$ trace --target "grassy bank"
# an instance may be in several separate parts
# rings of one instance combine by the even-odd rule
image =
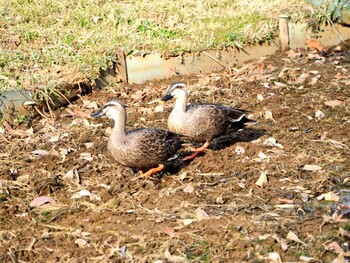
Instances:
[[[44,1],[22,0],[0,0],[0,91],[17,88],[34,89],[41,89],[57,85],[57,80],[54,76],[59,70],[76,69],[90,79],[96,78],[101,69],[105,69],[115,58],[115,50],[122,49],[127,53],[139,54],[147,52],[158,51],[168,53],[187,51],[195,51],[219,48],[244,44],[252,44],[272,39],[278,23],[278,16],[282,14],[288,14],[295,18],[302,17],[307,5],[303,0],[284,1],[280,0],[265,1],[255,0],[249,2],[242,0],[234,1],[202,0],[188,1],[183,0],[177,1],[166,0],[162,1],[143,0],[137,1],[114,1],[60,0]]]

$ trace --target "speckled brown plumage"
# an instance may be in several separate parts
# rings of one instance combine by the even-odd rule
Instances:
[[[227,132],[228,130],[233,131],[243,128],[245,122],[250,121],[242,115],[244,115],[243,111],[216,104],[200,104],[196,105],[187,105],[185,113],[179,113],[174,111],[169,115],[168,122],[168,126],[171,131],[187,135],[192,138],[193,141],[200,142],[209,141]],[[236,120],[240,119],[240,121]]]
[[[209,146],[209,144],[213,139],[222,135],[229,130],[235,131],[244,127],[247,123],[251,124],[255,122],[246,118],[244,110],[235,109],[230,107],[217,104],[207,104],[187,105],[188,92],[187,91],[184,84],[180,82],[175,82],[170,85],[165,96],[161,99],[164,101],[174,98],[176,99],[175,105],[168,119],[168,127],[170,131],[180,133],[190,137],[193,141],[200,142],[204,142],[203,146],[196,150],[196,152],[190,156],[187,157],[183,160],[188,160],[193,158]]]
[[[117,162],[125,166],[136,168],[143,170],[147,170],[154,167],[173,156],[181,147],[181,143],[177,134],[159,129],[145,128],[147,129],[139,129],[127,131],[124,138],[122,139],[117,138],[116,135],[111,135],[108,142],[108,149]]]
[[[115,124],[108,142],[108,148],[115,160],[119,163],[125,166],[139,169],[143,174],[143,171],[150,169],[145,175],[150,175],[154,172],[151,170],[160,171],[163,167],[162,163],[174,155],[181,147],[180,135],[169,131],[158,129],[149,128],[132,130],[125,132],[126,116],[126,112],[123,104],[118,101],[109,101],[99,111],[91,115],[93,117],[97,117],[106,116],[114,120]],[[157,168],[151,169],[158,165],[160,166]]]

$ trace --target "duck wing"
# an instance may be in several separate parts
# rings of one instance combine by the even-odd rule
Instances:
[[[137,129],[126,132],[127,141],[129,145],[129,155],[134,157],[135,162],[135,166],[139,168],[149,168],[159,164],[163,162],[171,157],[182,147],[180,137],[175,133],[160,129],[147,128],[145,129]]]
[[[218,104],[210,103],[202,103],[204,104],[187,105],[187,111],[190,112],[199,111],[208,115],[212,116],[215,121],[217,125],[221,125],[225,126],[224,122],[225,123],[229,123],[231,124],[226,124],[232,127],[230,128],[240,129],[245,126],[252,125],[256,124],[256,122],[245,117],[245,115],[247,112],[246,110],[238,109]]]

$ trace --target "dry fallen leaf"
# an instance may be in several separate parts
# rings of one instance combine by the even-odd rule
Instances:
[[[312,262],[316,261],[316,259],[312,257],[302,255],[302,256],[299,257],[300,261],[305,262]]]
[[[322,167],[317,165],[310,165],[308,164],[304,166],[303,169],[303,170],[310,171],[321,171],[322,169]]]
[[[307,39],[306,42],[307,45],[310,49],[319,51],[322,52],[320,51],[325,51],[325,48],[327,48],[318,41],[319,40],[313,39]]]
[[[288,57],[288,58],[295,59],[301,56],[302,55],[301,52],[297,52],[296,50],[291,49],[286,52],[286,53]]]
[[[60,132],[58,132],[50,136],[49,142],[57,142],[59,140],[60,136]]]
[[[194,222],[196,220],[192,219],[183,219],[182,222],[184,226],[186,226]]]
[[[175,236],[175,232],[173,228],[168,226],[165,226],[163,230],[165,234],[170,235],[168,236],[173,237]]]
[[[338,100],[330,100],[332,101],[328,101],[324,102],[325,105],[331,107],[333,107],[338,106],[342,104],[342,101]]]
[[[306,245],[306,243],[300,240],[296,234],[291,231],[289,231],[287,235],[287,239],[301,244]]]
[[[258,157],[261,159],[268,159],[268,156],[264,153],[261,151],[258,153]]]
[[[88,149],[93,147],[94,145],[94,143],[92,142],[86,142],[88,143],[84,143],[85,147]]]
[[[87,246],[88,244],[88,243],[85,239],[79,238],[77,239],[76,239],[74,243],[77,245],[78,245],[79,248],[83,248]]]
[[[270,137],[264,141],[263,144],[264,145],[271,146],[275,146],[281,149],[285,148],[281,145],[283,144],[277,143],[277,140],[274,138],[272,137]]]
[[[76,177],[77,176],[79,176],[76,170],[69,170],[63,177],[63,179],[73,179],[75,174]]]
[[[265,119],[274,121],[275,123],[275,120],[274,120],[272,112],[267,110],[266,112],[265,110],[265,114],[263,115],[265,115]]]
[[[274,84],[278,87],[282,87],[283,88],[288,86],[286,84],[281,82],[275,81]]]
[[[259,101],[263,101],[264,100],[264,96],[262,94],[258,94],[257,97],[257,98]]]
[[[218,196],[217,196],[215,200],[215,203],[220,204],[224,204],[225,201],[224,200],[222,194]]]
[[[299,195],[301,195],[301,198],[303,202],[307,202],[309,198],[309,194],[304,192],[303,192]]]
[[[258,239],[261,240],[265,240],[271,237],[271,234],[266,234],[258,236]]]
[[[85,189],[81,190],[77,193],[75,194],[70,198],[75,199],[76,199],[86,196],[90,197],[91,196],[91,192]]]
[[[336,79],[341,79],[339,80],[344,79],[348,79],[348,76],[340,73],[339,71],[335,76]]]
[[[167,248],[164,253],[164,257],[168,260],[165,262],[186,262],[187,260],[187,258],[181,256],[171,255],[170,251]]]
[[[342,254],[340,254],[331,262],[334,263],[347,263],[350,261],[346,260],[345,260],[343,252]]]
[[[318,75],[312,78],[311,79],[309,82],[309,85],[315,85],[317,82],[321,77],[322,76]]]
[[[245,153],[245,149],[241,146],[236,146],[235,151],[236,154],[239,155],[244,154]]]
[[[41,196],[36,198],[30,203],[30,207],[38,207],[46,203],[52,203],[56,201],[53,198],[45,196]]]
[[[88,161],[92,161],[93,159],[92,155],[90,154],[92,153],[85,152],[83,153],[81,153],[79,157],[81,159],[87,160]]]
[[[97,109],[99,108],[96,102],[95,101],[91,101],[93,102],[87,100],[83,100],[83,107],[89,109]]]
[[[164,108],[163,105],[157,105],[154,110],[156,112],[163,112]]]
[[[288,204],[292,204],[295,202],[293,200],[285,198],[278,198],[278,202],[281,203]]]
[[[268,258],[270,261],[268,262],[275,263],[282,263],[282,261],[280,255],[276,252],[270,252],[272,253],[268,253]]]
[[[300,84],[298,85],[302,84],[305,84],[308,77],[308,74],[306,73],[301,74],[299,77],[296,78],[294,82],[296,84]]]
[[[350,237],[350,231],[348,231],[340,227],[339,230],[339,234],[346,237]]]
[[[257,180],[255,184],[261,187],[268,182],[267,177],[267,175],[265,171],[262,171],[260,175],[258,180]]]
[[[325,249],[328,250],[333,250],[338,254],[343,254],[344,252],[342,248],[341,248],[339,244],[334,241],[330,243],[326,245],[325,244]]]
[[[321,110],[317,110],[315,113],[315,118],[320,119],[324,117],[325,117],[325,115]]]
[[[183,190],[185,193],[193,193],[194,189],[193,185],[191,183],[187,185]]]
[[[288,245],[285,239],[280,239],[280,242],[281,248],[284,252],[285,251],[288,249]]]
[[[187,176],[189,172],[187,171],[185,172],[183,172],[179,177],[179,178],[182,182]]]
[[[31,154],[38,155],[48,155],[46,154],[50,153],[45,150],[37,149],[39,150],[35,150],[31,152]]]
[[[327,201],[335,201],[335,202],[339,201],[339,196],[332,192],[329,192],[325,194],[322,194],[316,198],[319,200],[322,200],[323,199]]]
[[[59,153],[62,159],[65,160],[66,156],[67,154],[68,156],[68,149],[66,148],[59,148]]]
[[[2,123],[3,126],[8,133],[14,136],[22,137],[26,137],[33,136],[33,128],[31,128],[25,131],[20,129],[13,129],[7,121],[3,120]]]
[[[87,119],[83,119],[83,123],[84,127],[87,127],[88,128],[92,126],[90,123]]]
[[[198,221],[205,220],[203,219],[208,219],[209,217],[209,215],[201,208],[197,208],[196,211],[196,216]]]
[[[336,46],[333,50],[337,52],[339,52],[343,51],[343,50],[342,46],[338,45],[339,46]]]

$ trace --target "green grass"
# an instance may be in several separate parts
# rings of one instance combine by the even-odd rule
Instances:
[[[90,79],[95,79],[101,70],[105,69],[113,63],[116,51],[121,49],[130,54],[143,54],[149,52],[177,53],[183,51],[197,51],[209,49],[219,49],[240,44],[253,44],[272,39],[278,24],[278,16],[284,14],[301,17],[306,7],[306,3],[302,0],[283,1],[279,0],[262,1],[258,0],[249,1],[241,0],[234,1],[222,0],[165,1],[147,0],[132,1],[82,0],[53,0],[49,1],[27,0],[0,0],[0,91],[11,89],[22,88],[36,90],[47,84],[44,79],[50,79],[50,75],[44,70],[54,68],[77,68]]]

